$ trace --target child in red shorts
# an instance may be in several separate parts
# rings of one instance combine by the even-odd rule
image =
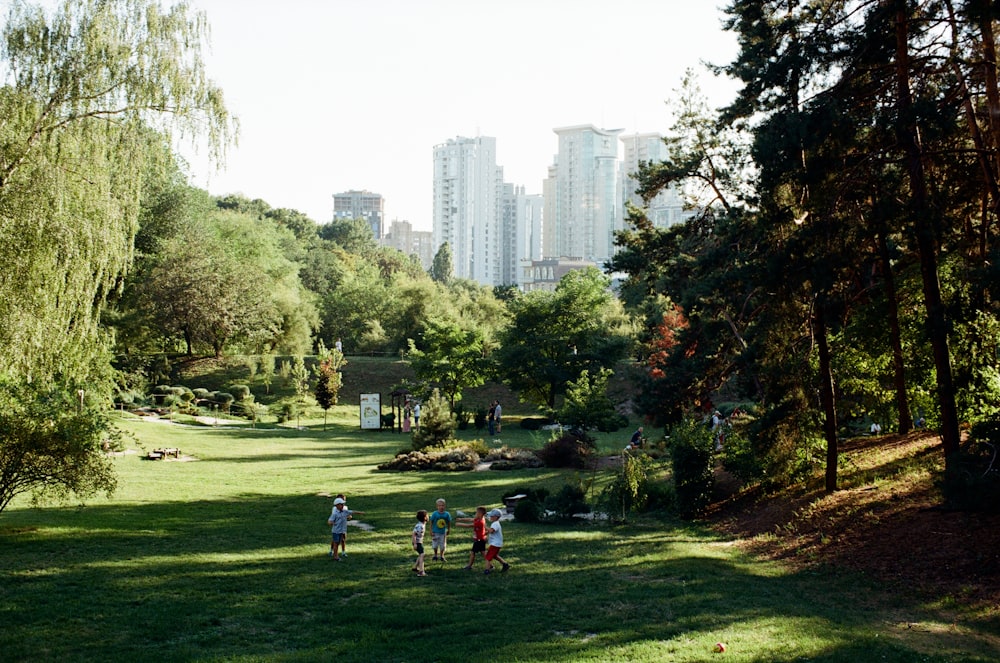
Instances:
[[[499,509],[494,509],[489,512],[490,523],[488,537],[488,546],[485,557],[486,563],[486,567],[484,574],[488,575],[492,572],[494,559],[502,564],[501,572],[505,572],[511,567],[499,554],[503,544],[502,528],[499,521],[502,513]]]

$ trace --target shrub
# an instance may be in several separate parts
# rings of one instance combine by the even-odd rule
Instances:
[[[458,430],[467,430],[469,426],[472,417],[472,413],[468,411],[462,403],[457,403],[454,408],[453,415],[457,423]]]
[[[579,513],[588,513],[592,510],[587,503],[583,489],[579,485],[565,484],[559,492],[546,498],[544,502],[544,510],[553,512],[557,518],[568,519]]]
[[[622,457],[622,464],[616,469],[614,479],[603,491],[601,497],[601,503],[612,517],[619,517],[623,520],[631,513],[645,509],[647,504],[649,458],[644,455],[634,455],[626,453]]]
[[[596,451],[596,447],[593,438],[579,431],[574,433],[569,432],[559,434],[547,442],[537,454],[546,467],[561,468],[582,468],[586,467],[591,457]]]
[[[554,422],[551,418],[530,417],[526,417],[521,420],[520,424],[523,429],[530,430],[540,430],[543,426],[550,425]]]
[[[498,449],[490,450],[483,455],[485,460],[491,463],[490,470],[507,470],[537,468],[543,466],[542,461],[534,451],[527,449],[513,449],[506,447],[502,447]]]
[[[703,512],[710,502],[714,481],[712,458],[714,443],[712,431],[693,419],[689,418],[671,428],[671,457],[678,512],[683,518],[692,518]]]
[[[514,515],[515,519],[520,522],[539,522],[543,516],[542,507],[535,501],[526,498],[519,501],[515,506]]]
[[[473,425],[477,431],[481,431],[486,426],[487,418],[487,409],[481,406],[476,409],[473,419]]]
[[[182,401],[186,404],[190,404],[195,400],[195,396],[192,390],[187,387],[182,386],[178,386],[173,388],[174,394],[180,397]]]
[[[420,427],[413,435],[413,450],[420,450],[427,447],[440,446],[453,437],[455,428],[455,420],[451,413],[447,402],[440,394],[439,390],[435,389],[422,408]]]
[[[286,399],[288,400],[283,400],[278,404],[277,417],[278,423],[286,423],[298,417],[299,413],[299,405],[294,399]]]
[[[202,388],[194,388],[192,392],[196,400],[205,400],[209,399],[211,393],[208,389]]]
[[[233,395],[236,401],[243,401],[249,397],[251,392],[249,386],[240,384],[235,384],[230,386],[229,392]]]
[[[549,491],[545,488],[533,488],[521,485],[509,490],[502,494],[500,501],[505,503],[508,498],[520,495],[526,496],[522,501],[527,500],[533,501],[541,505],[549,495]]]
[[[377,466],[381,470],[406,471],[472,471],[480,461],[479,455],[467,446],[442,449],[429,449],[401,452],[388,462]]]

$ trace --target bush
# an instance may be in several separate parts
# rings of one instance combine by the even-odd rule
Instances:
[[[622,463],[616,470],[614,480],[602,491],[601,502],[611,517],[624,520],[628,514],[645,509],[647,504],[649,458],[644,455],[634,455],[626,453],[622,457]]]
[[[694,419],[689,418],[671,428],[671,457],[678,513],[685,518],[692,518],[703,512],[710,502],[714,483],[712,460],[714,441],[712,431]]]
[[[536,431],[547,425],[551,425],[554,421],[550,418],[526,417],[521,420],[520,425],[523,429]]]
[[[514,511],[514,516],[517,521],[522,522],[539,522],[542,518],[543,513],[542,508],[538,503],[532,500],[526,498],[519,501],[516,505]]]
[[[585,468],[596,449],[593,438],[580,431],[573,433],[562,433],[547,442],[537,454],[546,467],[559,468]]]
[[[283,400],[278,404],[277,417],[278,423],[286,423],[295,419],[299,416],[299,404],[294,400]]]
[[[209,399],[211,393],[208,389],[202,388],[194,388],[192,392],[196,400],[205,400]]]
[[[546,498],[544,502],[544,510],[553,512],[556,518],[568,519],[579,513],[589,513],[591,509],[587,503],[583,489],[579,485],[565,484],[559,492]]]
[[[439,390],[435,389],[422,408],[420,427],[413,435],[413,449],[420,450],[428,447],[443,446],[446,441],[454,438],[455,420],[451,413],[447,402],[440,394]]]
[[[476,409],[473,419],[473,425],[477,431],[481,431],[486,426],[487,418],[487,409],[481,406]]]
[[[470,448],[464,446],[444,449],[428,449],[413,451],[401,452],[388,462],[377,466],[381,470],[406,471],[473,471],[480,461],[480,456]]]
[[[243,401],[249,397],[251,392],[249,386],[240,384],[235,384],[230,386],[229,392],[233,395],[236,401]]]
[[[498,449],[490,450],[483,454],[484,460],[491,463],[490,470],[503,470],[526,469],[542,467],[543,465],[542,461],[534,451],[527,449],[513,449],[506,447],[502,447]]]
[[[943,485],[946,498],[950,507],[977,511],[997,512],[1000,508],[1000,463],[998,463],[998,444],[991,435],[999,431],[989,422],[973,425],[972,431],[977,438],[962,445],[952,466],[944,476]]]

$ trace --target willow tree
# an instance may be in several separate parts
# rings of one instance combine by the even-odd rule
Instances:
[[[0,98],[0,261],[5,267],[0,282],[0,372],[15,393],[18,384],[50,385],[75,393],[82,388],[88,399],[98,397],[108,386],[106,357],[99,321],[106,298],[121,284],[131,262],[145,176],[170,164],[172,144],[206,134],[212,157],[220,158],[236,127],[224,105],[221,90],[206,77],[200,52],[208,27],[202,14],[191,14],[183,3],[166,11],[154,0],[67,0],[51,13],[25,2],[13,2],[2,30]],[[30,444],[11,456],[19,433],[7,428],[0,436],[3,482],[11,481],[12,467],[38,465]],[[88,407],[66,409],[52,406],[53,429],[72,431],[73,427],[57,425],[60,417],[86,417]],[[66,455],[66,462],[80,464],[99,451],[95,444]],[[59,481],[44,473],[21,489],[42,489]],[[62,486],[72,491],[82,483],[71,478]]]

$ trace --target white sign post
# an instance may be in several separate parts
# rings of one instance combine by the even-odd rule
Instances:
[[[377,430],[381,428],[381,395],[378,393],[360,394],[360,424],[362,430]]]

